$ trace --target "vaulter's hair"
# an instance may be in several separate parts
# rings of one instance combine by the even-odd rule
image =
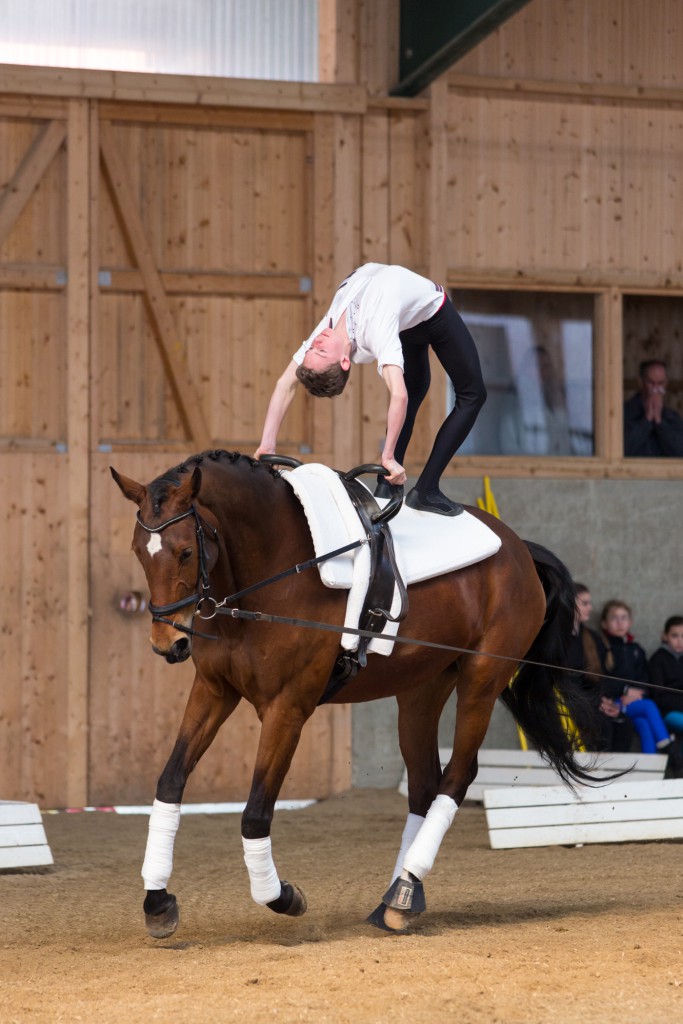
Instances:
[[[675,615],[667,618],[664,628],[664,632],[665,634],[669,632],[671,628],[679,626],[683,626],[683,616]]]
[[[340,363],[336,363],[322,371],[313,370],[302,365],[297,366],[296,377],[314,397],[334,397],[340,394],[344,390],[351,370],[342,368]]]

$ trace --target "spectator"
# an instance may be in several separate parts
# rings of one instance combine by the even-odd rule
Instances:
[[[661,645],[650,658],[648,664],[648,678],[651,683],[666,687],[680,692],[653,691],[653,696],[663,716],[666,726],[679,735],[683,734],[683,616],[671,616],[665,623]]]
[[[595,697],[595,706],[601,712],[597,717],[597,749],[618,752],[628,752],[632,747],[634,736],[634,726],[622,711],[617,703],[603,695],[600,688],[601,680],[595,677],[601,673],[601,663],[598,637],[588,625],[593,608],[591,595],[588,587],[584,583],[574,582],[574,591],[576,611],[574,627],[567,651],[567,663],[569,667],[591,674],[582,677],[587,692]]]
[[[660,360],[648,360],[641,363],[639,370],[639,391],[626,402],[624,408],[624,455],[630,457],[683,457],[683,420],[679,414],[664,404],[668,381],[666,364]]]
[[[600,619],[600,644],[603,673],[606,677],[603,687],[604,695],[616,703],[633,723],[639,736],[643,753],[665,753],[669,755],[672,775],[680,771],[680,756],[654,701],[645,697],[645,689],[637,684],[647,682],[645,650],[634,639],[630,632],[632,619],[630,607],[624,601],[613,599],[604,606]],[[623,682],[624,679],[633,681],[634,685]],[[609,676],[617,677],[611,682]]]

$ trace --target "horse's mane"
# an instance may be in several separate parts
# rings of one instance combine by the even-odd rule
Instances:
[[[168,497],[170,487],[178,487],[182,481],[182,476],[192,471],[197,467],[207,462],[211,464],[225,463],[234,464],[242,460],[254,468],[266,469],[274,476],[274,468],[238,451],[230,451],[217,449],[207,451],[190,456],[182,463],[175,467],[168,469],[149,484],[147,489],[153,505],[154,512],[158,514]]]

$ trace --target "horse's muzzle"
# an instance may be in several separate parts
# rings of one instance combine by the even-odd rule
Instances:
[[[152,645],[154,652],[163,657],[170,664],[182,663],[190,657],[191,653],[191,641],[189,637],[180,637],[168,649],[163,649],[153,644]]]

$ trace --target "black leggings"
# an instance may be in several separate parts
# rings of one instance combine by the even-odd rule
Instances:
[[[440,478],[449,462],[468,435],[486,398],[486,393],[477,349],[469,331],[447,296],[443,305],[430,319],[400,333],[404,362],[404,377],[408,395],[406,418],[395,448],[395,459],[402,464],[412,434],[417,412],[429,388],[430,380],[429,348],[432,348],[451,381],[455,392],[455,405],[437,433],[432,450],[416,485],[418,492],[426,493],[439,487]]]

